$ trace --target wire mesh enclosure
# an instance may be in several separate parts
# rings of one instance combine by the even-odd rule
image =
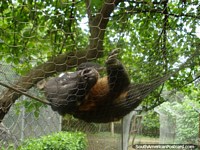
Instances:
[[[86,134],[87,144],[86,148],[90,150],[107,149],[132,149],[129,134],[136,133],[129,130],[134,122],[134,130],[141,128],[141,117],[138,122],[133,116],[152,110],[168,100],[162,95],[168,91],[184,91],[184,95],[193,95],[193,100],[198,100],[199,95],[200,59],[200,27],[200,2],[196,0],[192,1],[146,0],[137,1],[109,0],[87,0],[83,1],[73,0],[53,0],[49,1],[33,0],[5,0],[0,3],[0,126],[0,146],[7,150],[12,145],[13,149],[20,149],[21,145],[25,140],[35,138],[61,131],[80,131]]]

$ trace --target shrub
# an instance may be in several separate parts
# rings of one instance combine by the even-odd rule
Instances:
[[[34,150],[32,149],[39,150],[86,150],[87,146],[87,144],[86,135],[80,132],[72,133],[74,132],[58,132],[60,133],[55,133],[51,135],[44,136],[40,138],[36,139],[31,139],[24,141],[20,147],[19,146],[18,150]]]
[[[146,136],[154,137],[158,137],[159,135],[159,129],[160,125],[159,120],[159,115],[153,111],[149,111],[144,117],[142,121],[142,134]]]
[[[168,124],[171,124],[173,121],[175,126],[176,127],[174,127],[170,129],[170,128],[167,130],[173,131],[174,129],[175,128],[175,135],[176,133],[175,140],[175,144],[197,144],[199,131],[199,114],[200,106],[199,102],[196,101],[191,98],[191,100],[189,97],[185,96],[181,103],[176,101],[172,102],[166,102],[158,109],[162,110],[162,112],[170,118],[170,120],[166,120]]]

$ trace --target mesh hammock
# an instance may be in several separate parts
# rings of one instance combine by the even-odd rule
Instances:
[[[83,98],[81,99],[84,103],[88,97],[86,93],[84,96],[84,89],[87,89],[88,83],[84,83],[84,87],[74,87],[74,84],[79,84],[73,82],[78,82],[77,80],[73,81],[74,78],[78,78],[77,72],[70,74],[72,75],[66,74],[62,76],[51,79],[49,84],[46,85],[47,97],[50,95],[52,104],[52,108],[61,113],[62,114],[63,110],[65,115],[67,113],[72,115],[77,118],[81,119],[88,122],[103,123],[115,121],[120,119],[131,111],[135,109],[142,101],[148,95],[167,80],[182,67],[176,70],[176,71],[153,80],[147,83],[135,84],[130,84],[126,90],[121,93],[123,93],[122,96],[115,97],[116,92],[121,92],[117,89],[114,90],[115,94],[113,94],[107,99],[101,99],[101,101],[106,100],[102,104],[97,106],[93,109],[81,110],[78,105],[80,105],[77,99],[77,95],[83,94]],[[111,84],[116,84],[117,87],[123,86],[123,82],[126,82],[126,78],[123,78],[123,74],[121,70],[116,70],[116,65],[114,65],[114,70],[113,77],[111,72],[109,76],[109,67],[107,67],[107,73],[110,78],[114,78],[114,83],[108,83]],[[88,106],[92,105],[92,101],[97,101],[98,96],[90,100],[89,98]],[[104,89],[100,89],[99,93],[103,95]],[[69,90],[73,91],[74,94],[70,94]],[[94,64],[89,64],[88,68]],[[126,96],[123,95],[126,92]],[[111,61],[113,59],[111,56]],[[77,105],[77,107],[74,106]],[[85,81],[80,81],[83,82]]]
[[[190,64],[190,62],[194,57],[198,55],[198,50],[189,58],[188,58],[186,62],[179,66],[179,68],[169,73],[157,78],[150,81],[150,82],[138,84],[131,83],[128,88],[127,93],[128,93],[126,97],[122,98],[117,102],[111,98],[112,99],[108,101],[96,108],[95,110],[81,111],[74,108],[67,107],[67,108],[71,110],[66,110],[67,113],[70,114],[79,119],[81,119],[87,122],[103,123],[115,121],[120,119],[131,111],[135,109],[143,100],[146,97],[153,91],[161,85],[167,80],[178,72],[186,67],[187,67],[188,61]],[[60,96],[58,91],[60,88],[59,82],[55,83],[54,85],[54,89],[56,89],[53,94],[56,94],[56,100],[57,102],[52,103],[48,101],[44,100],[40,98],[27,93],[23,88],[18,85],[18,87],[12,86],[9,85],[2,82],[0,82],[0,86],[1,85],[10,89],[12,90],[7,92],[6,96],[10,96],[12,98],[16,98],[22,95],[26,95],[26,96],[46,104],[56,106],[57,104],[59,109],[66,109],[66,104],[67,106],[69,102],[69,101],[64,100],[64,102],[58,98]],[[9,108],[13,102],[6,101],[6,103],[4,103],[5,107],[0,107],[3,108],[2,110],[9,110]],[[64,80],[71,81],[70,77],[69,80],[66,73],[64,76]],[[72,82],[67,83],[66,82],[64,86],[68,86],[70,90],[70,87]],[[89,66],[93,66],[94,64],[89,62]],[[63,78],[63,76],[61,77],[56,77],[56,79]],[[76,96],[77,92],[73,95]],[[3,115],[0,116],[3,118]],[[94,67],[98,67],[100,66],[96,66]],[[66,97],[66,95],[63,96]],[[6,115],[6,111],[5,112]]]
[[[166,81],[171,75],[166,75],[164,76],[159,78],[154,80],[154,81],[148,83],[138,84],[131,84],[128,89],[128,93],[126,97],[122,98],[119,102],[114,101],[117,99],[110,99],[102,105],[100,105],[94,110],[89,110],[85,111],[77,110],[75,107],[74,110],[65,111],[70,114],[71,114],[75,117],[83,120],[89,122],[103,123],[108,122],[115,121],[120,119],[131,111],[135,109],[142,101],[142,100],[158,87]],[[58,91],[54,93],[56,96],[53,97],[57,100],[55,101],[54,101],[53,105],[58,105],[56,109],[59,111],[60,108],[60,110],[69,108],[66,106],[70,103],[68,100],[60,102],[60,99],[57,98],[61,96],[58,94],[62,94],[64,93],[59,93],[58,90],[56,89],[60,89],[60,84],[55,82],[54,83],[55,86],[53,90]],[[67,95],[63,96],[67,98]]]

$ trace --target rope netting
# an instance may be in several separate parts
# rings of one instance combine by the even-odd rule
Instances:
[[[180,89],[199,78],[199,38],[200,10],[198,1],[187,2],[183,1],[138,1],[106,0],[102,1],[92,0],[81,1],[69,0],[62,1],[58,0],[47,1],[33,0],[22,0],[9,1],[0,2],[0,50],[0,121],[0,145],[8,146],[10,142],[17,146],[20,142],[29,137],[37,137],[61,130],[74,131],[83,131],[87,133],[89,141],[89,149],[98,149],[98,144],[94,132],[109,131],[109,122],[118,121],[128,114],[140,105],[143,112],[149,110],[165,102],[160,97],[163,89]],[[113,144],[103,143],[104,138],[100,139],[99,149],[116,149],[120,145],[118,141],[120,136],[114,137]]]

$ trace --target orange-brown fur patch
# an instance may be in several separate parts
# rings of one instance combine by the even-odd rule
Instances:
[[[100,78],[97,82],[92,88],[89,92],[85,97],[85,99],[83,103],[83,104],[80,105],[79,110],[82,111],[94,110],[98,104],[104,102],[108,96],[109,90],[108,80],[107,75],[106,77]]]

